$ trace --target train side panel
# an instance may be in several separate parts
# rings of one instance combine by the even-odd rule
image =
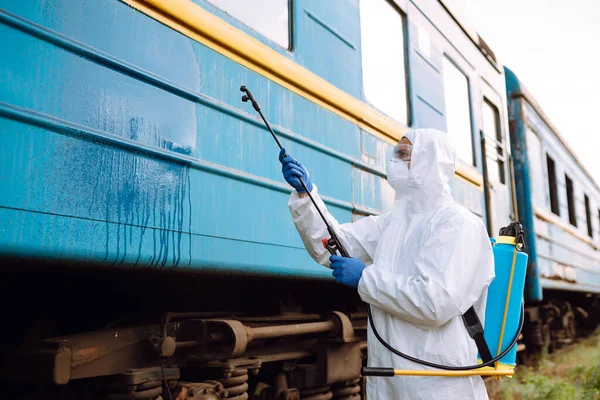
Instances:
[[[320,277],[330,275],[310,260],[293,228],[286,205],[289,189],[281,178],[275,143],[248,106],[240,101],[239,84],[246,84],[262,102],[266,115],[279,132],[288,151],[307,165],[333,215],[346,222],[356,209],[368,214],[381,209],[386,196],[383,168],[388,144],[375,144],[372,166],[361,161],[362,132],[357,126],[337,116],[119,2],[60,2],[36,3],[3,2],[2,24],[4,53],[11,56],[3,58],[2,129],[5,137],[3,141],[2,250],[10,255],[50,257],[101,262],[109,265],[136,264],[154,267],[208,268]],[[362,201],[361,193],[375,191],[378,195],[364,200],[372,210],[365,210],[352,196],[352,168],[361,167],[371,176],[354,196]]]
[[[531,149],[530,159],[540,159],[532,171],[536,184],[533,191],[534,207],[538,240],[539,269],[542,288],[600,293],[600,258],[597,223],[598,219],[599,189],[582,168],[570,155],[530,104],[525,104],[528,130],[528,142],[536,143]],[[554,175],[556,182],[556,194],[559,206],[559,215],[554,214],[551,208],[549,184],[548,158],[554,161]],[[566,179],[571,179],[574,183],[573,205],[575,209],[574,219],[575,227],[569,220],[569,203]],[[588,199],[589,216],[586,212],[586,195]],[[588,218],[591,227],[588,233]]]
[[[509,91],[511,108],[523,117],[513,119],[515,129],[521,129],[525,134],[518,138],[521,142],[513,143],[513,151],[519,158],[528,160],[530,187],[529,201],[531,205],[529,217],[535,222],[529,229],[536,234],[530,237],[530,241],[535,241],[536,250],[534,257],[537,261],[537,274],[539,278],[539,290],[548,289],[559,289],[571,291],[600,292],[600,272],[600,253],[598,227],[600,189],[574,156],[562,139],[555,132],[555,128],[549,126],[537,105],[511,72],[507,72],[507,79],[511,80]],[[573,182],[572,199],[567,188],[567,178]],[[586,211],[586,196],[588,205],[589,215]],[[527,197],[522,197],[524,203],[528,202]],[[527,213],[528,209],[523,206],[523,212]],[[523,141],[527,149],[524,153]],[[552,189],[550,182],[554,182]]]
[[[277,149],[252,109],[240,100],[239,84],[250,87],[291,154],[305,163],[331,211],[342,222],[389,209],[394,197],[384,177],[390,147],[398,138],[372,133],[202,44],[117,1],[97,3],[55,0],[48,2],[0,2],[4,50],[1,102],[3,167],[1,252],[7,256],[92,261],[107,265],[142,265],[155,268],[206,269],[324,278],[330,274],[309,259],[288,216],[286,204],[289,189],[280,176]],[[363,93],[361,77],[360,32],[348,28],[359,19],[359,2],[349,1],[342,13],[324,2],[292,1],[292,50],[284,49],[205,1],[197,4],[263,43],[284,58],[301,65],[355,98],[368,102]],[[450,51],[469,77],[473,100],[481,97],[480,76],[491,76],[494,68],[440,6],[420,8],[408,2],[398,11],[408,17],[408,72],[413,126],[445,128],[441,57]],[[482,190],[480,150],[475,133],[473,139],[474,166],[464,165],[452,185],[457,200],[482,217],[486,212]],[[479,99],[472,104],[472,132],[480,128]],[[496,70],[494,82],[502,77]]]

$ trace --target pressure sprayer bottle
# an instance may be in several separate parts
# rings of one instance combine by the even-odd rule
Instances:
[[[514,222],[499,230],[499,236],[496,240],[492,239],[495,270],[495,277],[488,290],[485,318],[484,337],[494,357],[498,355],[511,344],[512,339],[518,334],[519,317],[521,313],[527,265],[528,255],[522,251],[524,244],[524,234],[521,224]],[[509,353],[499,360],[500,366],[513,368],[516,364],[517,346],[513,346]]]

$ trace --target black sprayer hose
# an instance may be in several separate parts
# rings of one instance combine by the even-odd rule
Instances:
[[[401,352],[393,347],[382,338],[375,327],[372,316],[370,304],[367,306],[368,312],[368,317],[370,325],[374,334],[380,343],[390,351],[395,354],[410,361],[423,365],[439,369],[448,370],[453,370],[457,371],[462,370],[471,370],[480,368],[490,366],[505,356],[515,345],[522,330],[524,323],[524,303],[522,303],[520,321],[517,331],[510,345],[500,354],[494,358],[486,362],[480,364],[464,366],[451,366],[433,363],[413,357]],[[370,366],[362,369],[363,375],[369,375]],[[384,368],[376,368],[371,370],[381,376],[383,376],[379,372]]]

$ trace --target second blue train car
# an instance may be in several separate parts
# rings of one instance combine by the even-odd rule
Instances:
[[[598,324],[598,303],[600,288],[600,188],[531,94],[510,69],[505,68],[510,123],[511,143],[515,164],[516,193],[519,213],[527,235],[529,262],[526,291],[528,302],[525,335],[525,343],[531,348],[556,347],[573,341],[578,327],[593,328]]]

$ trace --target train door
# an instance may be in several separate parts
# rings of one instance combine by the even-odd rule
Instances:
[[[506,114],[503,108],[502,98],[488,87],[489,90],[485,90],[481,108],[482,112],[482,129],[480,133],[484,176],[484,192],[486,204],[486,220],[489,234],[493,237],[497,235],[500,228],[509,224],[513,218],[513,202],[512,179],[509,163],[510,158],[506,126],[505,122]]]

